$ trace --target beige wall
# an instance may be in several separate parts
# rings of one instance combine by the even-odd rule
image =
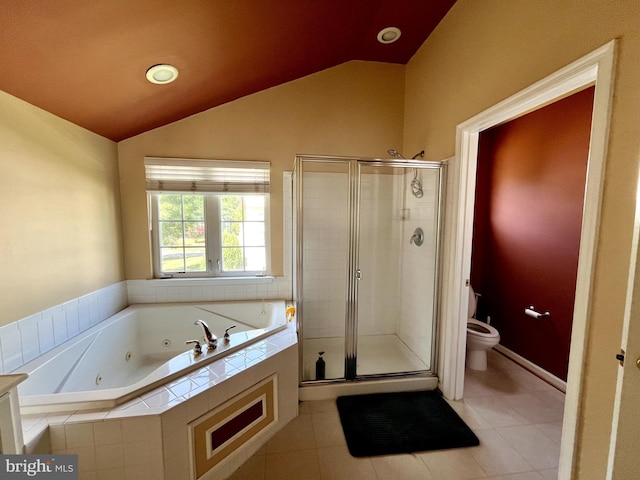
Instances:
[[[619,347],[627,277],[638,166],[640,91],[640,2],[625,0],[460,0],[407,66],[362,62],[351,62],[232,102],[119,143],[117,149],[120,173],[120,193],[117,184],[118,169],[115,144],[0,92],[0,164],[2,168],[0,258],[3,280],[1,325],[122,279],[124,270],[120,245],[119,192],[122,200],[125,278],[150,278],[151,271],[143,161],[144,155],[272,161],[272,236],[274,273],[282,272],[282,171],[290,169],[296,153],[382,157],[392,147],[411,153],[425,148],[427,159],[442,159],[454,154],[456,125],[616,37],[620,39],[610,141],[602,208],[602,217],[585,367],[584,399],[577,445],[579,457],[577,478],[604,478],[617,364],[612,358]]]
[[[258,160],[271,162],[271,229],[273,274],[282,275],[283,246],[282,229],[282,172],[291,169],[296,154],[323,154],[349,156],[386,157],[387,148],[400,148],[403,128],[404,84],[405,66],[370,62],[350,62],[246,97],[118,143],[118,151],[121,175],[126,275],[127,279],[143,279],[152,277],[143,160],[144,156]]]
[[[0,270],[2,274],[0,326],[120,281],[124,279],[116,144],[7,94],[0,92],[0,214]]]
[[[447,16],[408,64],[406,74],[404,149],[410,152],[425,147],[427,158],[442,158],[455,154],[455,126],[615,38],[619,38],[619,45],[609,150],[607,161],[592,307],[588,329],[588,342],[585,360],[585,379],[577,447],[579,456],[575,479],[601,479],[605,477],[615,384],[618,366],[613,358],[620,345],[634,213],[640,138],[640,61],[640,2],[621,0],[458,0]]]

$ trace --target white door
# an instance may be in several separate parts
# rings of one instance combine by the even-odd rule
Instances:
[[[627,303],[623,328],[621,347],[624,352],[624,366],[621,366],[618,375],[608,467],[607,479],[624,479],[637,478],[640,471],[640,436],[638,430],[640,423],[640,259],[638,252],[640,245],[640,202],[636,208],[636,214],[632,252],[627,293]]]

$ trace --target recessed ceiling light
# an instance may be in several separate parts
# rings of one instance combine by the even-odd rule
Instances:
[[[174,66],[166,64],[159,64],[151,67],[147,70],[146,74],[146,78],[151,82],[155,84],[167,84],[173,82],[177,78],[178,74],[178,70]]]
[[[400,29],[393,27],[387,27],[378,32],[377,38],[380,43],[387,44],[393,43],[399,39],[401,35]]]

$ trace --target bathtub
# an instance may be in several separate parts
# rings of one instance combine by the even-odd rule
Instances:
[[[16,371],[27,373],[30,377],[17,388],[22,413],[112,408],[146,392],[260,340],[286,327],[285,301],[271,301],[219,302],[188,304],[148,304],[132,305],[88,330],[23,366]],[[193,322],[198,319],[203,320],[218,338],[218,347],[208,352],[203,340],[203,330]],[[193,348],[184,342],[197,338],[203,345],[203,354],[194,356]],[[224,331],[232,325],[229,344],[223,341]]]

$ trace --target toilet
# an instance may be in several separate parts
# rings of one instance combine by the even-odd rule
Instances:
[[[483,371],[487,369],[487,351],[499,343],[500,339],[499,333],[495,328],[488,324],[472,318],[476,312],[477,300],[473,289],[469,285],[469,317],[467,321],[467,365],[470,369],[475,370]]]

